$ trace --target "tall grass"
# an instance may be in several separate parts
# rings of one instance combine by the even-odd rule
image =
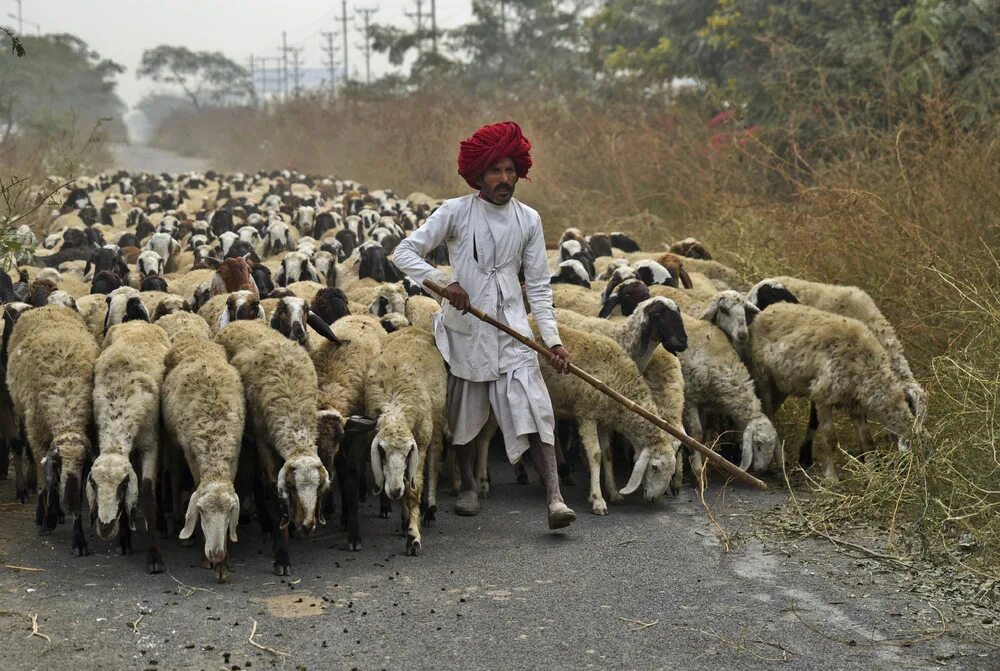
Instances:
[[[914,370],[931,395],[927,439],[909,455],[883,450],[862,463],[848,457],[843,482],[834,490],[819,488],[809,504],[828,533],[855,519],[884,526],[890,543],[939,558],[950,557],[995,575],[1000,554],[1000,462],[996,451],[1000,411],[1000,265],[994,252],[1000,235],[1000,125],[961,131],[944,107],[915,126],[901,126],[884,135],[864,133],[864,145],[842,148],[835,162],[812,166],[801,157],[787,158],[772,150],[785,140],[767,129],[752,138],[736,129],[706,129],[705,119],[692,112],[610,114],[581,105],[527,103],[491,104],[416,94],[404,100],[323,102],[306,98],[269,112],[221,110],[172,116],[160,130],[157,144],[189,154],[208,155],[224,168],[246,170],[290,165],[302,171],[338,174],[405,193],[418,190],[444,197],[467,192],[454,170],[458,141],[484,122],[516,118],[534,145],[531,181],[518,185],[519,196],[540,210],[550,239],[571,224],[587,231],[628,230],[650,249],[686,235],[696,235],[750,280],[779,273],[859,286],[870,293],[899,331]],[[799,429],[797,416],[779,427],[791,442]],[[850,448],[850,431],[840,432],[845,447]]]

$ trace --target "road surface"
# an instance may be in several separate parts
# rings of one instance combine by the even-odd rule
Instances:
[[[144,172],[164,172],[173,173],[195,171],[203,171],[209,168],[209,160],[200,158],[182,156],[152,147],[141,145],[112,143],[110,147],[114,158],[113,168]]]

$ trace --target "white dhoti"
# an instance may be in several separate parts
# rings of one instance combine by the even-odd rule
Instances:
[[[553,445],[555,420],[550,398],[538,365],[520,368],[504,373],[495,381],[473,382],[449,374],[447,402],[453,445],[464,445],[472,442],[488,421],[491,407],[503,434],[508,458],[513,464],[530,448],[529,435],[538,433],[541,444]]]

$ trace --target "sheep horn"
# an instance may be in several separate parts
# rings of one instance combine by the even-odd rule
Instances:
[[[624,495],[633,493],[640,486],[649,462],[651,456],[649,448],[644,448],[636,461],[628,483],[619,492]]]
[[[310,311],[307,321],[309,325],[320,335],[330,341],[339,346],[349,344],[351,340],[343,340],[338,338],[332,331],[329,325],[318,315]]]
[[[616,307],[618,306],[620,299],[620,294],[615,293],[605,301],[598,315],[601,318],[608,318]]]

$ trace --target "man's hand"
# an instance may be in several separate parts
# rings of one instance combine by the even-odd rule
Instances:
[[[454,309],[461,310],[463,314],[467,313],[470,306],[470,301],[467,292],[462,288],[458,282],[453,282],[446,287],[444,291],[444,296]]]
[[[561,345],[556,345],[550,349],[549,363],[559,372],[565,374],[570,372],[571,357],[568,351]]]

